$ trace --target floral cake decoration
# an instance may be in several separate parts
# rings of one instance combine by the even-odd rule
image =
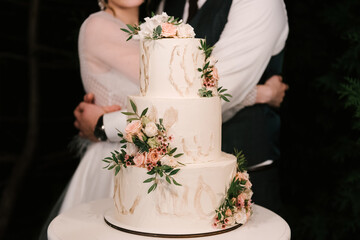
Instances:
[[[167,130],[163,123],[163,119],[159,119],[159,122],[155,122],[146,115],[149,108],[144,109],[139,116],[137,112],[137,107],[134,102],[130,100],[133,112],[124,112],[122,113],[129,116],[128,123],[125,129],[125,134],[119,131],[118,136],[122,139],[119,143],[125,144],[121,146],[120,151],[111,152],[111,157],[104,158],[103,161],[108,164],[104,168],[110,170],[115,169],[115,175],[117,175],[121,168],[131,166],[143,168],[147,168],[147,174],[152,176],[144,181],[144,183],[153,183],[148,190],[149,193],[155,190],[160,178],[164,178],[170,185],[172,183],[178,186],[182,186],[174,179],[174,175],[178,173],[180,170],[179,166],[183,164],[176,160],[178,158],[184,154],[182,153],[175,154],[177,148],[172,148],[171,143],[173,139],[173,136],[167,136]]]
[[[228,189],[224,199],[219,207],[215,211],[215,215],[213,223],[213,227],[223,229],[233,226],[237,224],[245,224],[248,220],[252,214],[252,200],[251,200],[253,193],[251,189],[252,185],[250,181],[249,176],[245,168],[246,162],[244,154],[240,151],[235,150],[235,154],[234,154],[237,158],[237,172],[232,181]]]
[[[129,36],[127,40],[129,40],[134,37],[134,38],[149,39],[155,40],[165,38],[194,38],[195,36],[194,29],[188,24],[186,24],[181,20],[172,16],[168,16],[164,11],[161,15],[156,15],[152,12],[152,17],[146,17],[144,22],[139,25],[133,25],[127,24],[128,29],[121,28],[122,31],[126,32]]]
[[[129,40],[136,36],[136,38],[155,40],[166,38],[194,38],[195,36],[194,30],[192,26],[183,22],[183,21],[168,15],[164,12],[158,16],[153,13],[151,18],[145,18],[145,22],[138,25],[133,25],[127,24],[128,29],[121,28],[122,31],[126,32],[129,36],[127,40]],[[209,47],[206,43],[206,40],[200,40],[200,44],[199,49],[203,51],[205,58],[204,64],[202,68],[198,68],[199,73],[201,71],[202,87],[198,92],[200,97],[211,97],[218,96],[225,101],[229,103],[229,97],[233,97],[229,93],[224,93],[228,90],[218,86],[219,76],[215,65],[217,61],[211,55],[214,46]]]

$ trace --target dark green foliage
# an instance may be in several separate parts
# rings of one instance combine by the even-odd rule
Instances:
[[[286,49],[284,78],[291,86],[281,111],[282,117],[282,155],[281,170],[284,207],[281,214],[288,221],[292,231],[292,239],[329,239],[333,240],[352,239],[360,233],[360,143],[359,139],[360,133],[360,26],[360,2],[355,0],[345,1],[303,1],[289,4],[288,10],[290,25],[290,34]],[[308,14],[309,8],[317,9]]]

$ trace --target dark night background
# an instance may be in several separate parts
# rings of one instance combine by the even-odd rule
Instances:
[[[282,146],[281,177],[282,196],[284,205],[280,214],[290,225],[293,239],[357,239],[360,232],[360,84],[360,0],[354,0],[317,0],[286,1],[290,31],[285,54],[284,80],[291,86],[280,110],[282,119],[281,142]],[[52,206],[69,180],[79,160],[67,146],[77,132],[73,126],[73,110],[83,96],[77,52],[77,34],[82,21],[91,13],[98,10],[96,0],[1,0],[0,15],[1,32],[0,59],[0,147],[0,239],[35,239]],[[31,33],[35,26],[35,37]]]

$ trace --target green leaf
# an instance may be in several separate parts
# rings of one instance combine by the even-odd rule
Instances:
[[[156,34],[160,36],[162,31],[162,29],[161,25],[159,25],[157,26],[155,32],[156,30]]]
[[[175,155],[174,158],[177,158],[183,155],[185,153],[182,153]]]
[[[130,30],[130,31],[135,32],[136,31],[134,27],[132,25],[128,24],[126,24],[127,26]]]
[[[221,98],[227,102],[231,102],[223,95],[220,95]]]
[[[137,112],[137,108],[135,103],[130,99],[130,101],[132,108],[135,114]]]
[[[178,183],[175,179],[172,179],[174,184],[178,186],[182,186],[182,185]]]
[[[174,175],[180,171],[180,169],[176,169],[171,172],[170,173],[169,175]]]
[[[134,35],[130,35],[126,40],[127,41],[131,40],[133,36]]]
[[[120,28],[121,30],[127,33],[131,34],[132,33],[128,30],[123,28]]]
[[[130,112],[122,112],[122,114],[130,116],[131,115],[136,115],[136,113]]]
[[[155,183],[148,189],[148,193],[149,193],[155,190],[157,186],[157,183]]]
[[[167,175],[166,177],[166,181],[170,184],[171,184],[171,181],[169,177]]]
[[[169,153],[170,157],[177,149],[177,148],[173,148]]]
[[[147,108],[143,110],[140,117],[145,116],[148,110],[148,108]]]
[[[117,175],[121,168],[120,164],[119,166],[118,164],[115,169],[115,177]]]
[[[167,173],[173,170],[173,168],[167,165],[166,165],[162,166],[162,167],[165,172],[166,173]]]
[[[155,177],[150,178],[146,179],[143,183],[148,183],[155,180]]]

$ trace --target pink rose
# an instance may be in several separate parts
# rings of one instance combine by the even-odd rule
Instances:
[[[155,150],[154,150],[150,151],[150,152],[147,157],[150,162],[154,165],[156,165],[160,158],[160,157],[159,153]]]
[[[135,120],[133,121],[126,126],[125,131],[127,134],[131,135],[135,135],[139,133],[140,133],[140,132],[142,125],[140,120]]]
[[[173,24],[167,23],[163,23],[161,24],[162,32],[162,36],[167,37],[175,37],[176,35],[176,28]]]
[[[138,167],[142,167],[144,165],[146,158],[146,153],[140,153],[142,154],[137,154],[134,158],[133,160],[136,166]]]

